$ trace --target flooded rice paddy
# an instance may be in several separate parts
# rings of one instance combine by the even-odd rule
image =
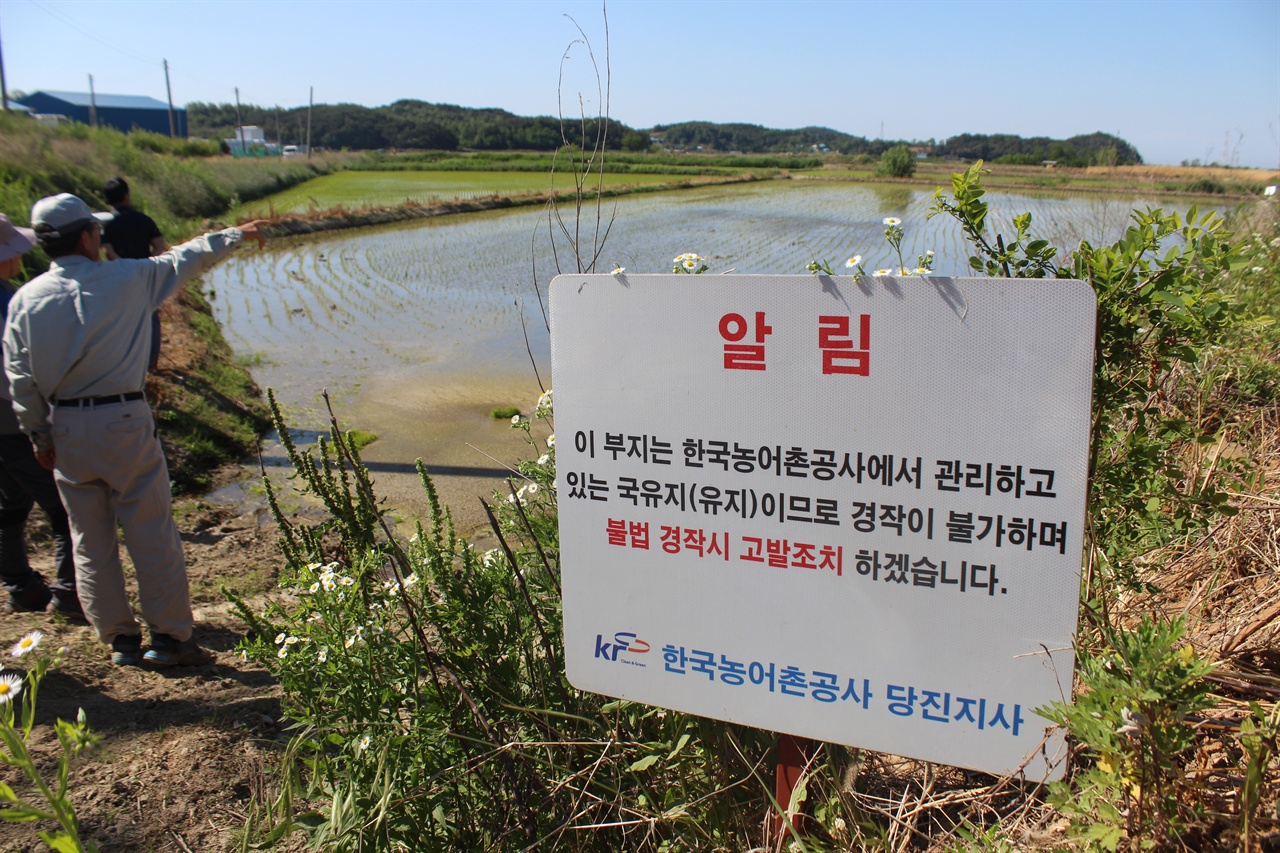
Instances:
[[[465,215],[272,242],[265,251],[243,250],[205,276],[215,314],[236,354],[248,361],[259,384],[273,389],[291,423],[305,430],[323,429],[328,419],[319,392],[328,389],[341,423],[380,434],[363,454],[390,506],[411,517],[426,509],[412,464],[422,457],[465,532],[482,526],[478,500],[502,486],[503,466],[530,452],[508,422],[489,418],[492,408],[514,404],[529,414],[540,392],[529,351],[545,386],[551,387],[549,337],[533,284],[535,274],[543,292],[557,268],[542,210],[525,209]],[[918,255],[933,249],[938,274],[965,275],[969,252],[956,225],[944,216],[926,220],[933,192],[917,187],[802,181],[779,181],[620,198],[604,203],[604,217],[614,217],[598,270],[626,266],[628,273],[669,272],[673,256],[692,251],[709,258],[712,272],[801,273],[812,258],[827,259],[838,272],[849,255],[862,253],[867,270],[898,264],[883,239],[883,217],[900,217],[906,233],[902,251],[910,266]],[[1112,241],[1124,231],[1131,209],[1148,205],[1145,199],[991,193],[988,224],[1012,234],[1012,216],[1031,210],[1034,234],[1061,246]],[[573,271],[572,256],[561,237],[557,243],[560,269]],[[594,205],[579,231],[587,248],[595,228]]]

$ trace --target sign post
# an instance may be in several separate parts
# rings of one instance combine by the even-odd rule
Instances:
[[[1062,742],[1033,709],[1070,695],[1084,522],[1096,302],[1088,286],[1076,281],[788,276],[562,275],[552,281],[550,297],[566,659],[568,680],[582,689],[794,735],[1035,780],[1061,776]]]

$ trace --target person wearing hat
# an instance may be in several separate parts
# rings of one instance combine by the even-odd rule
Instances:
[[[184,555],[172,511],[169,474],[152,415],[143,393],[148,358],[150,313],[179,287],[248,238],[265,243],[256,222],[200,236],[154,258],[101,262],[101,225],[83,200],[66,193],[38,200],[31,217],[37,240],[52,259],[49,271],[24,285],[12,298],[4,338],[4,363],[16,415],[41,464],[51,469],[70,517],[79,595],[85,614],[101,640],[111,645],[115,664],[196,665],[210,662],[213,656],[196,643]],[[117,538],[118,523],[135,567],[142,615],[150,630],[150,648],[143,655],[141,631],[127,597]]]
[[[84,617],[76,593],[72,542],[67,513],[60,499],[52,474],[37,462],[30,443],[21,430],[9,400],[7,383],[0,383],[0,578],[9,594],[8,606],[11,611],[53,611],[81,621]],[[0,319],[4,316],[16,286],[11,282],[20,272],[21,256],[35,245],[35,235],[31,229],[14,226],[4,214],[0,214]],[[32,570],[27,555],[25,529],[28,516],[34,504],[39,504],[48,518],[54,542],[56,582],[50,587],[42,575]]]

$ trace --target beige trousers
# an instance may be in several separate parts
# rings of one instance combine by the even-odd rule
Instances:
[[[165,633],[183,642],[191,636],[193,622],[185,560],[173,514],[168,471],[149,407],[144,399],[89,408],[55,407],[52,413],[52,431],[56,456],[55,481],[70,518],[78,592],[85,614],[101,640],[109,643],[116,635],[141,633],[126,593],[116,528],[120,527],[135,568],[142,614],[152,633]]]

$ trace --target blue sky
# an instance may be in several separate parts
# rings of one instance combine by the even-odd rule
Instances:
[[[1196,159],[1280,169],[1280,0],[860,0],[718,0],[613,0],[608,4],[610,115],[635,127],[696,119],[789,128],[816,124],[867,137],[938,139],[965,132],[1064,137],[1101,130],[1122,136],[1154,164]],[[233,100],[236,86],[244,103],[305,106],[311,85],[318,103],[352,102],[376,107],[404,97],[474,107],[500,107],[521,115],[555,115],[562,56],[578,36],[570,15],[588,35],[603,74],[606,39],[600,3],[593,0],[307,0],[149,0],[0,0],[0,39],[8,88],[87,91],[90,73],[99,92],[165,97],[162,58],[170,62],[175,103]],[[577,115],[579,93],[592,115],[600,106],[589,60],[580,44],[569,51],[562,94],[565,114]]]

